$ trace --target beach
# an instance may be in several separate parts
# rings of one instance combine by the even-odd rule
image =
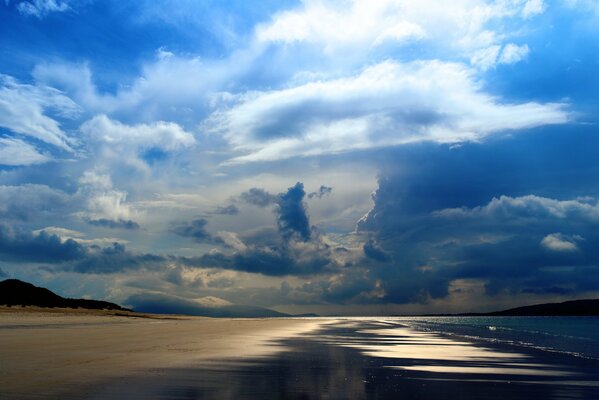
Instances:
[[[282,347],[275,345],[274,339],[296,335],[316,328],[315,321],[297,319],[220,319],[180,316],[157,316],[149,317],[142,314],[65,310],[5,309],[0,312],[0,397],[4,399],[65,398],[79,398],[100,382],[110,382],[138,375],[149,376],[161,374],[165,369],[189,365],[193,362],[210,359],[245,358],[256,358],[282,351]]]
[[[0,313],[0,397],[8,399],[88,399],[99,400],[122,399],[425,399],[599,399],[599,361],[595,358],[468,335],[454,335],[446,322],[404,318],[373,318],[218,319],[174,316],[124,315],[78,312],[11,312]],[[501,328],[502,320],[497,319],[489,332],[493,335]],[[433,331],[428,324],[437,324]]]

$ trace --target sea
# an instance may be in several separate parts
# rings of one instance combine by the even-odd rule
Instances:
[[[599,360],[599,317],[557,317],[553,316],[525,317],[518,316],[514,317],[506,316],[482,317],[466,316],[462,317],[452,316],[448,317],[402,317],[395,320],[408,324],[418,330],[433,332],[455,337],[503,344],[517,348],[534,349],[550,352],[561,353],[577,357]]]

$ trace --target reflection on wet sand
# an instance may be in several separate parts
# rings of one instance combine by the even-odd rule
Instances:
[[[138,378],[106,387],[87,398],[96,400],[121,398],[144,399],[411,399],[557,399],[599,399],[599,387],[594,383],[598,381],[599,363],[595,360],[582,360],[560,354],[546,354],[536,351],[515,351],[506,347],[454,341],[438,334],[417,331],[402,323],[377,320],[340,320],[321,324],[319,329],[300,337],[284,338],[280,344],[289,350],[258,359],[220,360],[198,363],[194,368],[174,369],[152,378]]]

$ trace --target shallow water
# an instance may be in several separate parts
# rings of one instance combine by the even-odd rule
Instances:
[[[415,317],[397,319],[419,329],[442,332],[464,338],[469,338],[497,342],[524,347],[532,347],[544,350],[564,353],[586,358],[599,359],[599,317]]]
[[[304,336],[281,340],[273,345],[284,346],[287,350],[268,357],[249,359],[214,360],[183,368],[155,371],[142,376],[114,381],[97,387],[85,398],[92,399],[303,399],[576,399],[599,399],[599,361],[572,355],[498,342],[493,342],[439,333],[431,328],[442,331],[443,321],[421,321],[394,319],[352,319],[335,320]]]

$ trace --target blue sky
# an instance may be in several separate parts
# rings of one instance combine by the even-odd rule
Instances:
[[[531,303],[598,296],[599,292],[599,161],[598,121],[599,5],[591,0],[325,1],[118,1],[5,0],[0,7],[0,276],[24,279],[73,297],[90,296],[135,306],[161,295],[171,303],[242,304],[292,312],[365,314],[486,310]]]

